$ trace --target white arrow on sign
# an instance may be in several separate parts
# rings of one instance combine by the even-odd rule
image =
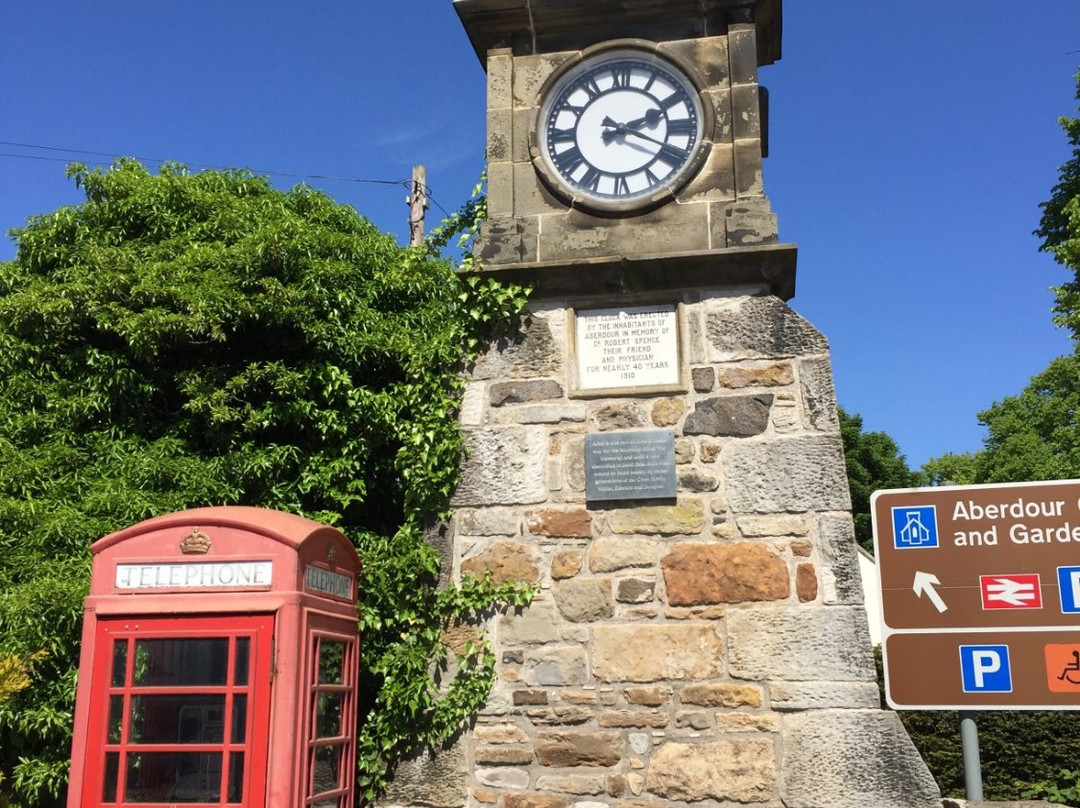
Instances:
[[[940,586],[940,582],[936,575],[919,571],[915,571],[913,589],[916,595],[920,597],[925,594],[940,614],[946,611],[948,607],[934,588],[935,585]]]
[[[1035,600],[1036,595],[1033,583],[1018,581],[1005,577],[993,578],[994,583],[990,583],[986,585],[987,600],[1004,602],[1014,606],[1024,606]]]

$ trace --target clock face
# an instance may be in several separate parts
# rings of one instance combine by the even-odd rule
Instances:
[[[651,52],[626,49],[605,52],[577,64],[558,79],[541,106],[538,137],[541,157],[557,182],[571,197],[598,208],[623,209],[651,202],[677,189],[691,175],[703,142],[703,110],[697,89],[680,70]]]

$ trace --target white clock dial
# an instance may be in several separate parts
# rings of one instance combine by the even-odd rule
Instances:
[[[577,64],[556,82],[541,109],[539,139],[541,155],[557,178],[576,197],[582,197],[599,206],[653,198],[657,192],[679,186],[691,168],[702,143],[703,113],[698,91],[685,75],[671,64],[648,52],[628,50],[610,51]]]

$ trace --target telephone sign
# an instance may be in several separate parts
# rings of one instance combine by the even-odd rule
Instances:
[[[880,584],[887,702],[896,709],[1080,709],[1080,480],[976,486],[956,486],[877,491],[871,500],[875,547]]]

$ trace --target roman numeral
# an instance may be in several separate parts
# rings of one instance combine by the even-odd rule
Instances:
[[[629,185],[625,176],[619,176],[615,178],[615,186],[614,193],[616,196],[621,195],[628,195],[630,191]]]
[[[696,134],[696,121],[692,118],[682,118],[684,119],[669,120],[667,130],[668,135],[682,135],[691,136]]]
[[[575,145],[565,150],[554,155],[552,159],[555,164],[557,169],[564,175],[568,175],[584,162],[584,157]]]
[[[603,175],[600,170],[590,165],[581,179],[579,183],[580,186],[594,192],[598,189],[600,180]]]
[[[657,100],[662,109],[667,110],[675,106],[679,103],[685,100],[683,94],[680,92],[676,92],[662,100]]]
[[[630,66],[625,64],[618,64],[611,67],[611,72],[614,88],[625,88],[630,86],[630,82],[632,71]]]
[[[575,129],[554,129],[549,131],[548,137],[549,143],[553,145],[575,141]]]
[[[590,100],[595,98],[602,93],[601,89],[592,76],[585,76],[579,81],[579,85],[589,96]]]
[[[689,154],[684,150],[667,143],[665,143],[659,150],[655,158],[661,160],[674,168],[681,166]]]

